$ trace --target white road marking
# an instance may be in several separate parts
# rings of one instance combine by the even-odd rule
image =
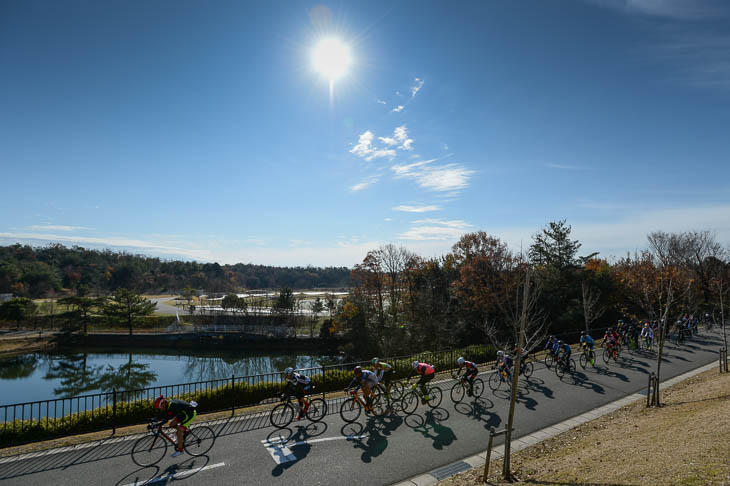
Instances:
[[[170,479],[182,479],[186,477],[199,472],[216,468],[221,467],[226,464],[222,462],[215,464],[211,465],[183,471],[173,474],[166,474],[159,477],[153,478],[147,481],[130,483],[123,486],[135,486],[148,485],[160,482],[167,481]]]
[[[341,440],[359,440],[369,437],[366,435],[361,435],[355,436],[352,435],[348,436],[339,436],[326,438],[307,440],[298,441],[288,444],[286,440],[280,440],[270,441],[267,439],[261,441],[269,452],[273,459],[277,464],[281,464],[297,460],[297,458],[293,453],[289,447],[328,441]]]

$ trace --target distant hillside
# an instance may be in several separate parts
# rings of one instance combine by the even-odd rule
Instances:
[[[82,294],[103,294],[122,287],[133,289],[139,292],[175,292],[187,286],[212,292],[226,292],[244,289],[288,287],[297,289],[312,288],[334,288],[350,286],[350,269],[343,267],[277,267],[249,264],[221,265],[214,263],[204,263],[166,260],[121,252],[103,251],[74,247],[70,248],[57,244],[44,247],[34,247],[18,244],[10,246],[0,246],[0,293],[12,292],[17,295],[36,298],[54,295],[64,289]]]

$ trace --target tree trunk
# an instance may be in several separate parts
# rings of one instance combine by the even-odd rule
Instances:
[[[504,448],[503,476],[505,480],[512,481],[511,472],[510,460],[511,444],[511,438],[514,421],[514,417],[517,395],[517,389],[519,382],[519,374],[521,363],[522,350],[524,345],[527,310],[529,294],[529,283],[530,277],[528,268],[526,271],[522,312],[518,344],[518,348],[515,359],[514,364],[512,382],[512,390],[508,420]]]

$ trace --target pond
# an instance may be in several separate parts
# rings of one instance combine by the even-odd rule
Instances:
[[[125,390],[228,378],[279,372],[289,366],[300,369],[336,364],[342,361],[341,356],[304,354],[281,354],[226,351],[203,352],[191,350],[172,352],[167,350],[136,349],[125,352],[114,350],[72,350],[61,353],[32,353],[0,360],[0,405],[74,396],[110,391],[114,388]]]

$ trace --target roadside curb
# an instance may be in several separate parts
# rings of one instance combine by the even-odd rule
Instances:
[[[516,452],[540,443],[583,424],[601,417],[640,400],[646,400],[646,390],[644,390],[581,414],[570,418],[561,422],[512,440],[511,445],[512,452]],[[479,454],[468,457],[394,484],[393,486],[426,486],[433,485],[456,474],[475,468],[483,468],[486,460],[486,450]],[[659,389],[663,390],[701,373],[717,368],[717,363],[713,362],[690,371],[660,383]],[[492,448],[491,456],[493,460],[502,458],[504,454],[504,444]]]

